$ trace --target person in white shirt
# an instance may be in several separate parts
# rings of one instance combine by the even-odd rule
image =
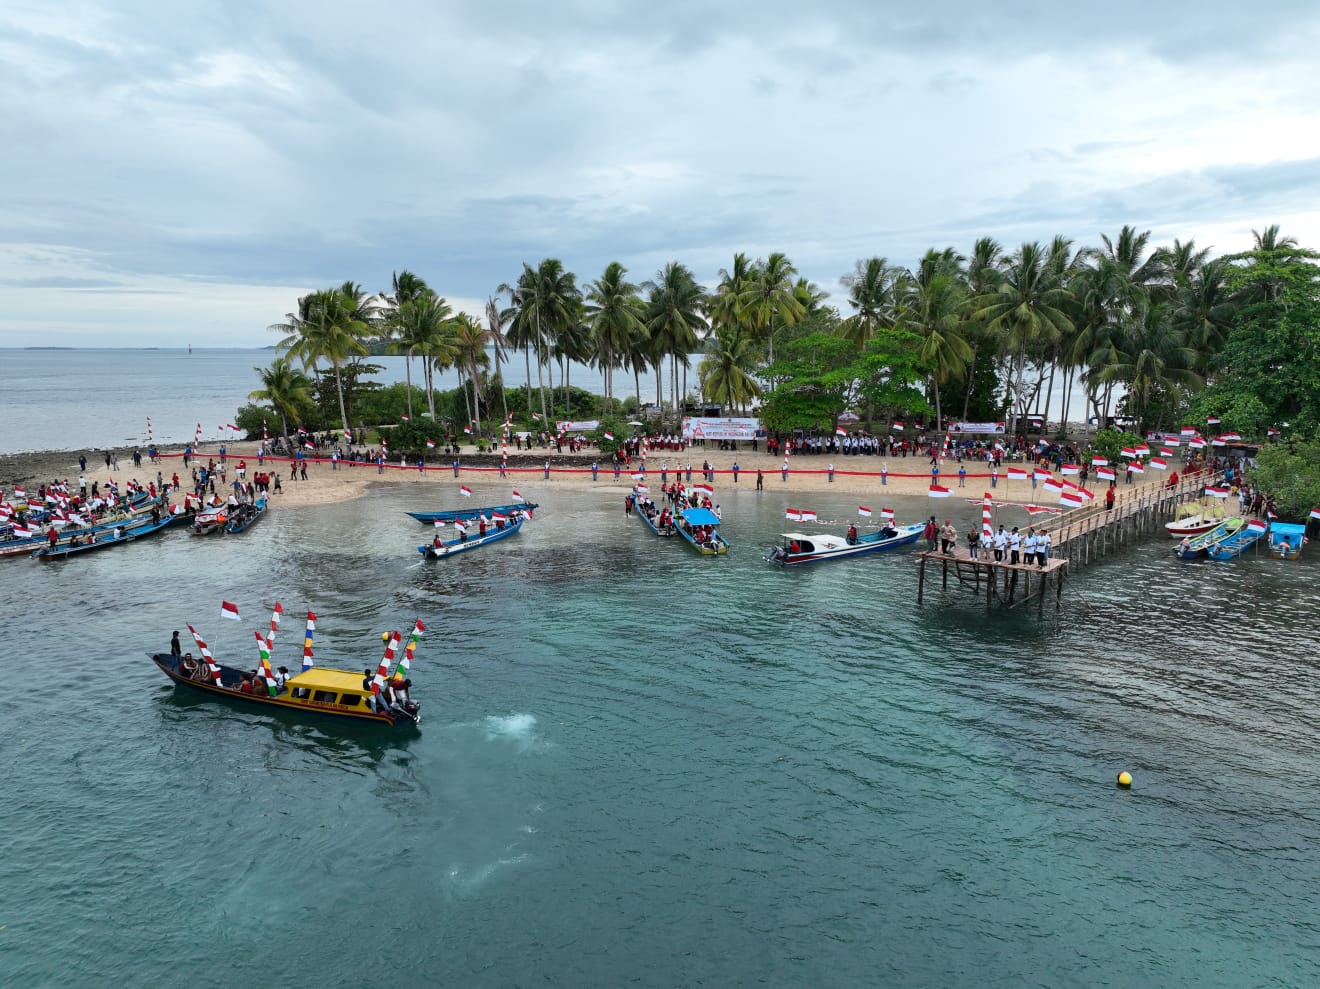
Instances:
[[[1007,546],[1008,538],[1003,526],[1001,525],[993,538],[994,558],[996,562],[1003,562],[1005,550]]]
[[[1020,560],[1020,551],[1022,538],[1016,526],[1008,536],[1008,545],[1010,556],[1009,563],[1016,566]]]
[[[1029,565],[1035,562],[1035,558],[1037,539],[1034,528],[1029,528],[1027,534],[1022,542],[1023,558],[1024,562]]]
[[[1037,540],[1037,554],[1038,564],[1041,569],[1045,568],[1048,563],[1049,549],[1051,542],[1049,531],[1042,531]]]

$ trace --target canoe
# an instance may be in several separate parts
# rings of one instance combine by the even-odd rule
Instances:
[[[61,527],[56,545],[66,543],[75,532],[83,539],[90,533],[98,533],[113,529],[118,525],[139,526],[151,521],[150,513],[160,501],[152,501],[146,492],[134,496],[126,507],[101,516],[92,525],[83,527],[67,526],[62,522],[58,523]],[[33,550],[49,543],[44,531],[31,536],[7,539],[0,542],[0,558],[8,556],[29,556]],[[39,526],[44,529],[49,527],[49,522],[42,521]],[[36,527],[39,523],[34,519],[29,525]]]
[[[491,506],[478,506],[472,508],[430,512],[408,512],[409,516],[424,524],[432,524],[437,521],[451,522],[455,520],[475,519],[483,515],[490,517],[495,514],[512,515],[516,512],[533,511],[539,506],[535,503],[518,502],[510,504]]]
[[[441,542],[439,546],[433,544],[418,546],[417,550],[425,559],[441,559],[480,548],[513,535],[519,531],[525,518],[520,514],[514,516],[502,529],[489,525],[485,535],[469,535],[466,539],[460,538]]]
[[[1208,546],[1206,550],[1207,557],[1218,562],[1225,562],[1236,558],[1244,551],[1253,545],[1265,535],[1268,527],[1264,522],[1253,518],[1243,528],[1212,545]]]
[[[1270,552],[1272,556],[1279,559],[1295,561],[1299,559],[1304,545],[1307,541],[1305,534],[1306,526],[1301,524],[1276,522],[1271,523],[1268,535]]]
[[[251,672],[219,664],[220,685],[209,675],[204,662],[163,654],[149,654],[152,660],[175,684],[213,696],[274,709],[298,711],[397,728],[413,728],[420,724],[420,704],[412,701],[403,708],[382,707],[378,711],[372,709],[368,700],[373,691],[363,685],[363,672],[345,671],[316,666],[290,677],[285,688],[273,697],[265,692],[244,693],[239,690],[243,677]]]
[[[159,522],[150,522],[146,525],[133,527],[124,526],[97,534],[94,541],[58,546],[53,550],[48,547],[43,547],[32,552],[32,558],[47,561],[66,558],[133,542],[141,538],[156,534],[176,520],[177,516],[164,516]]]
[[[258,522],[267,510],[267,502],[266,495],[261,495],[254,502],[241,504],[233,510],[224,525],[224,531],[228,534],[239,534],[246,531]]]
[[[678,511],[677,530],[681,538],[700,555],[722,555],[727,553],[730,547],[718,530],[720,520],[711,510],[702,508],[689,508]],[[709,532],[709,538],[699,539],[698,533]]]
[[[663,512],[661,508],[655,505],[644,492],[640,494],[635,490],[629,496],[633,506],[633,513],[637,515],[655,536],[668,538],[676,535],[676,526],[671,522],[662,528],[659,524],[659,519]]]
[[[1227,519],[1208,532],[1196,536],[1186,537],[1173,549],[1174,555],[1180,559],[1187,560],[1197,559],[1206,556],[1207,550],[1237,532],[1245,523],[1245,519],[1239,516]]]
[[[767,561],[788,567],[855,557],[884,551],[915,542],[924,530],[924,524],[910,524],[892,529],[888,528],[860,535],[854,543],[849,543],[846,537],[830,534],[783,533],[784,545],[771,547]]]

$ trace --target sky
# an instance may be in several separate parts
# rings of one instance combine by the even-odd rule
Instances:
[[[755,258],[780,250],[847,315],[843,277],[867,256],[911,266],[930,246],[967,252],[977,237],[992,236],[1009,248],[1061,234],[1087,246],[1131,223],[1160,243],[1191,239],[1217,254],[1249,249],[1252,231],[1274,224],[1309,248],[1320,242],[1320,4],[1279,0],[1263,5],[1165,0],[1078,5],[1049,2],[686,2],[337,2],[4,0],[0,15],[0,346],[267,346],[301,294],[350,280],[383,292],[399,269],[418,273],[457,309],[481,314],[487,296],[545,257],[557,257],[585,285],[617,259],[639,283],[676,259],[712,287],[738,251]]]

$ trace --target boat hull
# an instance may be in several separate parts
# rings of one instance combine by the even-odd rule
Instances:
[[[857,543],[836,545],[816,546],[809,552],[792,553],[782,546],[773,547],[767,561],[787,567],[793,567],[852,558],[883,552],[914,543],[921,535],[925,526],[918,524],[900,527],[892,537],[883,538],[880,533],[870,533],[859,537]]]
[[[427,559],[442,559],[487,546],[492,543],[509,537],[519,532],[524,520],[521,518],[512,519],[502,530],[489,529],[484,536],[471,537],[465,541],[455,540],[443,542],[439,548],[432,544],[417,547],[418,552]]]
[[[67,558],[130,543],[144,537],[156,534],[176,520],[177,516],[166,516],[160,522],[134,528],[125,528],[124,535],[101,540],[91,543],[83,543],[76,546],[70,545],[58,546],[53,550],[46,546],[31,553],[32,558],[48,561]]]
[[[1212,530],[1195,537],[1185,538],[1173,551],[1176,557],[1183,560],[1192,560],[1204,558],[1210,549],[1237,533],[1246,522],[1241,516],[1223,521]]]
[[[179,668],[180,658],[167,654],[149,654],[151,659],[164,674],[177,685],[214,697],[250,706],[259,706],[271,710],[295,711],[325,717],[332,717],[344,722],[368,723],[396,729],[415,729],[420,723],[420,714],[411,715],[383,712],[378,713],[365,709],[351,710],[305,698],[295,698],[285,693],[271,698],[268,694],[244,693],[236,689],[242,677],[242,671],[221,665],[221,686],[217,686],[213,681],[196,679],[188,676]],[[418,703],[415,707],[419,713],[420,707]]]
[[[511,515],[516,512],[532,512],[539,506],[535,503],[518,503],[490,506],[479,506],[467,509],[427,512],[410,512],[405,514],[424,524],[432,524],[437,521],[451,522],[455,520],[475,519],[484,514],[488,518],[495,514]]]

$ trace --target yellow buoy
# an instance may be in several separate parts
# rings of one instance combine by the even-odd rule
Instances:
[[[1121,771],[1117,777],[1117,782],[1120,787],[1129,788],[1132,782],[1132,776],[1126,771]]]
[[[388,642],[390,638],[390,634],[387,630],[386,632],[382,632],[381,638],[383,642]]]

